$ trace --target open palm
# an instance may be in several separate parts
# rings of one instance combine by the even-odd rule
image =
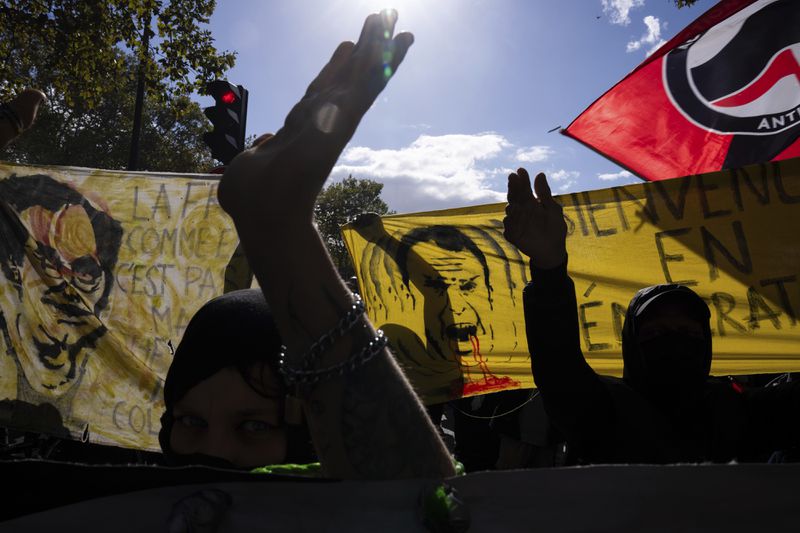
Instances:
[[[504,221],[504,235],[508,241],[525,254],[529,256],[536,267],[546,269],[558,266],[566,260],[566,240],[567,228],[563,215],[562,207],[554,200],[544,173],[537,174],[534,182],[535,196],[528,173],[523,167],[516,172],[509,175],[508,184],[508,204]]]
[[[397,14],[393,11],[385,11],[366,18],[358,43],[342,42],[329,61],[309,86],[304,97],[290,111],[283,126],[275,135],[264,138],[253,148],[237,156],[226,171],[219,188],[219,199],[223,208],[235,217],[246,216],[253,210],[267,210],[285,222],[297,217],[310,221],[314,203],[338,157],[354,133],[360,121],[401,63],[413,41],[411,33],[401,33],[393,37]]]

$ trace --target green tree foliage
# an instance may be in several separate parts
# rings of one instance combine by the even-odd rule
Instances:
[[[215,7],[214,0],[0,0],[0,99],[4,99],[25,87],[38,87],[47,94],[51,104],[41,110],[35,127],[10,146],[2,158],[22,162],[120,169],[126,166],[131,140],[137,77],[141,71],[145,74],[145,102],[138,165],[140,169],[187,172],[207,171],[214,164],[200,136],[210,128],[199,107],[187,97],[208,81],[220,77],[234,62],[235,54],[215,50],[210,32],[205,27]]]
[[[383,184],[367,179],[359,179],[350,176],[342,181],[331,184],[322,191],[317,200],[314,213],[318,228],[341,276],[346,279],[354,275],[354,270],[340,232],[340,227],[365,213],[390,214],[387,204],[380,197],[383,188]]]
[[[11,144],[2,154],[3,159],[22,163],[83,166],[95,168],[122,169],[127,166],[135,101],[135,58],[117,51],[118,61],[126,66],[125,75],[112,79],[105,88],[105,97],[92,107],[77,101],[70,106],[65,96],[51,88],[47,89],[49,105],[42,107],[34,127]],[[206,172],[215,165],[201,135],[209,129],[209,124],[198,105],[182,95],[173,97],[170,103],[160,99],[146,98],[144,108],[140,145],[139,168],[143,170],[183,172]]]
[[[675,3],[678,8],[689,7],[693,5],[697,0],[674,0]]]
[[[90,109],[99,105],[113,87],[117,78],[131,75],[128,61],[120,61],[119,50],[133,52],[147,75],[147,91],[150,99],[167,102],[201,88],[234,64],[235,54],[227,52],[220,53],[215,49],[210,31],[205,27],[215,7],[215,0],[0,0],[0,98],[5,98],[30,85],[60,93],[69,108],[79,105]]]

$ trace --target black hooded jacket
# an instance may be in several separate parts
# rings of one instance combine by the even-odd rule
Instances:
[[[693,291],[674,285],[663,285],[641,290],[629,305],[622,333],[624,375],[622,379],[598,375],[587,363],[582,353],[575,289],[565,264],[553,269],[541,270],[531,267],[533,281],[524,290],[525,321],[533,375],[552,423],[566,436],[572,461],[585,464],[618,463],[652,463],[753,461],[766,460],[774,450],[794,448],[800,441],[800,382],[792,382],[783,386],[740,391],[728,380],[707,377],[711,361],[711,338],[708,326],[708,308]],[[636,339],[637,316],[648,302],[670,291],[689,291],[680,298],[697,299],[697,312],[705,315],[707,365],[696,394],[687,400],[663,387],[655,388],[650,385]],[[664,376],[662,383],[669,383],[669,376]]]

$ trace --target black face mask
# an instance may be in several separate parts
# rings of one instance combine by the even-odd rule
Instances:
[[[169,466],[181,467],[186,466],[201,466],[229,470],[248,471],[257,467],[243,468],[237,466],[225,459],[197,453],[198,454],[170,454],[167,458],[167,462]]]
[[[676,332],[670,332],[639,343],[644,369],[649,382],[669,384],[676,387],[695,386],[704,382],[707,377],[707,365],[706,340]]]

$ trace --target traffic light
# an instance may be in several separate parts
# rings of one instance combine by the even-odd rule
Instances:
[[[206,93],[214,98],[215,105],[204,109],[204,113],[214,126],[214,131],[205,133],[203,137],[204,141],[211,149],[213,157],[227,165],[237,154],[244,150],[244,146],[246,130],[246,120],[248,96],[248,91],[241,85],[236,86],[224,80],[216,80],[209,83],[206,87]]]

